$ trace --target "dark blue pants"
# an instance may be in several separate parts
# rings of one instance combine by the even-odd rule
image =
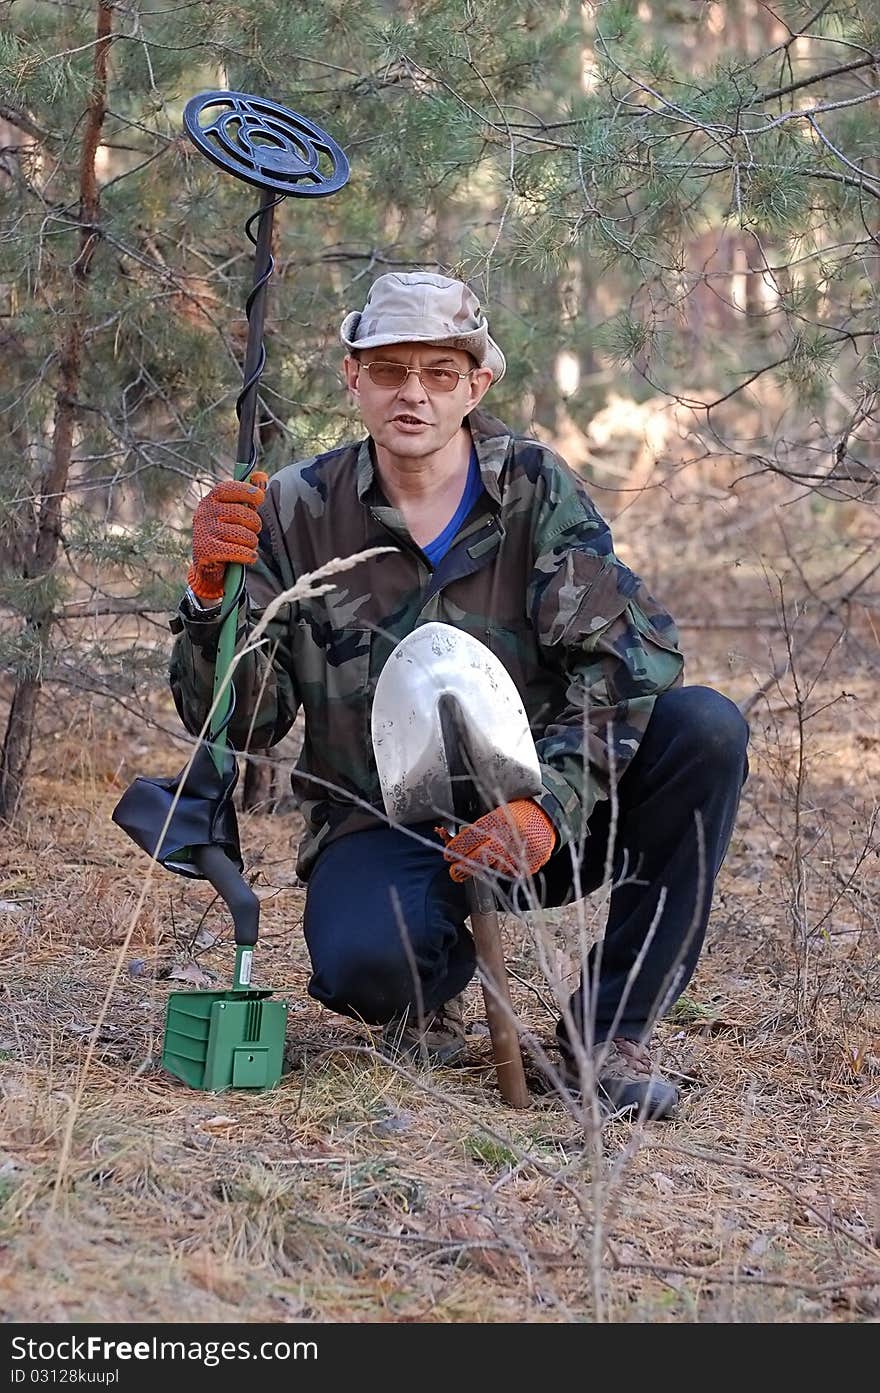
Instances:
[[[570,1000],[577,1027],[593,1017],[593,1039],[602,1040],[609,1031],[635,1039],[646,1037],[658,1013],[668,1008],[686,987],[701,952],[716,877],[729,843],[747,766],[748,726],[734,704],[713,689],[687,686],[659,696],[642,744],[619,782],[608,923],[602,944],[591,952],[581,985]],[[336,1011],[379,1025],[412,1004],[428,1011],[463,990],[476,969],[464,888],[450,879],[438,836],[429,822],[415,829],[428,845],[400,829],[383,826],[339,838],[319,856],[309,880],[303,928],[313,968],[309,994]],[[561,847],[534,879],[530,902],[519,885],[504,887],[513,906],[558,906],[596,889],[605,878],[611,805],[603,800],[590,817],[576,884],[572,847]],[[637,957],[650,937],[639,970],[633,973]]]

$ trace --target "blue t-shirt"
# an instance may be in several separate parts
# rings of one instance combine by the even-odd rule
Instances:
[[[462,497],[454,516],[440,534],[431,542],[422,547],[432,566],[436,566],[449,549],[459,528],[467,517],[483,489],[476,451],[472,446],[468,475]]]

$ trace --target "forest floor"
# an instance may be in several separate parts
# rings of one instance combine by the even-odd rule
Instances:
[[[599,1127],[576,1103],[545,1092],[522,1114],[504,1107],[495,1086],[478,985],[467,991],[470,1055],[466,1068],[409,1069],[386,1059],[363,1027],[325,1011],[306,994],[309,966],[301,932],[304,892],[293,872],[298,815],[240,814],[242,843],[263,911],[255,978],[289,1003],[288,1069],[270,1094],[194,1092],[158,1067],[166,996],[186,984],[230,984],[230,927],[205,884],[157,874],[132,925],[146,864],[109,815],[134,775],[176,773],[186,747],[169,697],[155,697],[157,730],[81,694],[45,700],[26,801],[0,848],[0,942],[6,966],[0,997],[0,1319],[19,1321],[764,1321],[873,1321],[880,1315],[880,1194],[877,1163],[880,1086],[878,827],[880,752],[876,636],[867,613],[845,615],[821,602],[839,566],[817,540],[811,603],[794,610],[758,563],[741,565],[723,545],[669,554],[663,596],[682,622],[689,681],[707,683],[750,705],[752,767],[698,972],[656,1035],[661,1060],[683,1076],[683,1102],[676,1121],[638,1126],[618,1117]],[[571,988],[580,907],[504,922],[515,1004],[527,1029],[553,1056],[554,991]],[[555,983],[540,968],[536,943],[550,947]],[[795,670],[772,681],[792,642]],[[788,579],[810,574],[803,553]],[[632,529],[633,562],[646,535]]]

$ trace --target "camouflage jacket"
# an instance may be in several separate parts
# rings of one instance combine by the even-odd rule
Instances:
[[[379,673],[397,641],[423,622],[439,620],[465,630],[487,644],[511,673],[527,711],[541,763],[544,791],[537,800],[555,823],[562,844],[581,838],[597,799],[609,797],[609,770],[621,774],[641,743],[657,694],[681,683],[683,663],[672,618],[648,593],[642,581],[614,556],[610,532],[577,476],[550,447],[520,436],[478,409],[468,416],[485,490],[435,570],[413,540],[399,511],[390,506],[380,490],[369,438],[282,468],[268,484],[257,562],[247,571],[248,625],[274,596],[332,558],[391,543],[396,550],[354,566],[325,596],[283,607],[268,629],[268,648],[245,658],[236,672],[236,708],[229,739],[238,748],[266,749],[284,737],[301,706],[305,716],[304,746],[291,781],[308,828],[299,850],[297,873],[306,880],[320,849],[341,834],[376,825],[384,810],[370,736],[371,699]],[[196,616],[184,598],[171,626],[176,635],[169,674],[175,705],[186,728],[196,734],[210,705],[219,624],[215,618]]]

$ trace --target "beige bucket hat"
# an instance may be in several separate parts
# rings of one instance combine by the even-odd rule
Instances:
[[[428,272],[388,273],[378,277],[371,287],[363,311],[350,312],[341,323],[340,338],[349,351],[399,343],[417,342],[466,350],[480,365],[490,369],[496,383],[504,376],[507,367],[504,354],[489,334],[487,322],[475,293],[464,282]]]

